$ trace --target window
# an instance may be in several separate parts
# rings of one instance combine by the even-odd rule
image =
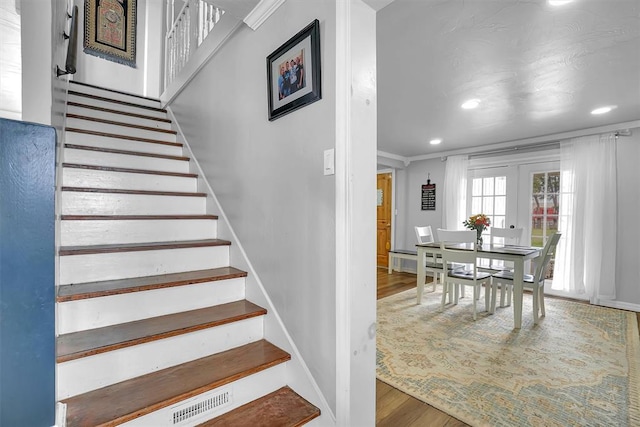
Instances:
[[[549,172],[540,172],[532,174],[531,205],[531,245],[542,247],[546,244],[548,238],[558,231],[559,216],[560,188],[560,171],[551,171]],[[554,261],[552,258],[546,278],[553,279],[553,271]]]
[[[483,177],[473,178],[471,192],[471,210],[470,214],[473,215],[481,213],[486,215],[490,218],[492,227],[506,228],[507,194],[507,176],[490,176]],[[489,230],[485,230],[483,234],[488,242]]]

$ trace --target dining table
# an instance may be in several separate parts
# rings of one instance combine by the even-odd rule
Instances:
[[[514,270],[513,291],[514,329],[520,329],[522,324],[523,285],[525,262],[529,260],[534,260],[540,256],[543,248],[538,247],[490,243],[476,244],[478,254],[478,258],[509,261],[513,263]],[[416,244],[417,254],[417,304],[421,304],[424,288],[426,276],[426,272],[425,267],[427,259],[427,254],[435,254],[437,255],[442,253],[440,242],[430,242],[432,243]],[[447,244],[446,248],[474,250],[469,244]]]

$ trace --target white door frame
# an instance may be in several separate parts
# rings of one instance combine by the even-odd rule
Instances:
[[[357,425],[375,425],[376,288],[375,207],[376,196],[375,179],[377,154],[376,125],[377,108],[376,85],[376,12],[360,0],[336,1],[336,61],[335,65],[336,105],[335,175],[336,259],[336,425],[347,427]]]

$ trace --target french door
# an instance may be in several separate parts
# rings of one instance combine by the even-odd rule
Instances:
[[[506,166],[470,170],[468,175],[467,212],[469,216],[481,213],[487,215],[490,219],[492,227],[507,228],[511,226],[517,227],[517,184],[518,180],[517,167]],[[485,242],[489,241],[489,230],[485,230],[483,237]]]
[[[558,231],[560,201],[562,197],[560,182],[560,166],[557,160],[532,163],[514,163],[508,166],[469,169],[468,181],[467,214],[472,215],[482,213],[490,217],[492,227],[508,228],[512,226],[524,229],[520,244],[542,247],[546,244],[548,238]],[[553,270],[553,259],[546,277],[545,292],[561,295],[567,294],[552,288]],[[532,273],[533,264],[525,267],[525,272]],[[485,242],[489,239],[490,230],[484,232]]]

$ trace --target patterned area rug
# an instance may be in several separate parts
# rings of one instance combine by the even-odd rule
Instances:
[[[438,312],[441,293],[426,293],[422,305],[416,305],[416,289],[391,296],[378,301],[377,378],[473,426],[640,426],[640,341],[635,313],[550,298],[546,298],[546,315],[536,327],[532,319],[531,295],[525,294],[523,309],[523,326],[519,332],[514,331],[512,308],[497,308],[495,316],[479,312],[478,320],[474,322],[469,297],[460,300],[459,304]],[[477,306],[482,309],[482,297]]]

